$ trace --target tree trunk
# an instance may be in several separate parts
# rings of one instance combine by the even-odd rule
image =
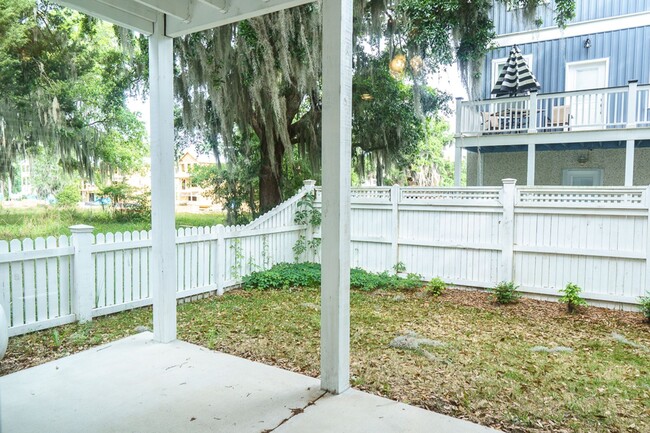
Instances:
[[[282,160],[284,153],[284,148],[279,140],[275,139],[275,143],[268,143],[264,135],[260,133],[261,155],[261,163],[259,176],[260,196],[260,213],[264,213],[282,202],[280,180],[282,177]],[[272,161],[270,154],[270,146],[274,146],[275,154]]]

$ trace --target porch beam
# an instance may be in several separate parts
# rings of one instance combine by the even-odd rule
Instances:
[[[153,32],[153,22],[138,15],[104,3],[93,0],[55,0],[56,3],[94,17],[141,33],[150,36]]]
[[[351,175],[351,111],[352,89],[352,0],[324,0],[322,4],[323,33],[322,62],[323,92],[322,133],[322,208],[323,212],[322,225],[321,344],[321,389],[338,394],[349,388],[350,319],[349,297],[350,259],[350,197]]]
[[[633,186],[634,168],[635,146],[635,140],[626,140],[625,167],[625,177],[624,186]]]
[[[527,186],[533,186],[535,183],[535,175],[536,153],[536,147],[535,143],[530,143],[532,144],[528,144],[527,155]]]
[[[152,24],[156,21],[158,12],[146,6],[137,3],[131,0],[96,0],[99,2],[128,13],[151,22]]]
[[[199,0],[202,2],[208,5],[212,6],[218,10],[223,13],[227,12],[230,6],[230,0]]]
[[[172,17],[168,17],[166,29],[166,35],[176,37],[240,21],[312,2],[314,0],[270,0],[266,1],[258,0],[239,0],[235,1],[228,7],[226,12],[220,10],[214,6],[217,0],[200,0],[193,4],[191,13],[192,21],[188,22],[178,19]]]
[[[154,26],[154,33],[149,40],[150,125],[151,159],[152,255],[152,271],[154,340],[165,343],[176,340],[176,251],[174,173],[173,80],[173,39],[164,35],[164,14],[159,13]]]
[[[150,8],[167,15],[170,17],[174,17],[183,22],[189,22],[192,18],[192,12],[194,4],[194,0],[186,0],[182,1],[174,0],[134,0],[135,2]]]

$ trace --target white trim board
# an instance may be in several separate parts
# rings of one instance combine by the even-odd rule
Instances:
[[[616,17],[612,17],[570,24],[564,29],[553,27],[506,34],[497,37],[492,41],[497,45],[501,47],[517,44],[522,45],[526,43],[542,42],[556,39],[600,33],[638,27],[643,27],[650,23],[650,12],[642,12]]]

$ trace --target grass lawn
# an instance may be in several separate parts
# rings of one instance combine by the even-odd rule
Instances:
[[[353,386],[369,392],[511,432],[650,432],[650,327],[640,314],[590,308],[574,315],[566,314],[564,305],[527,299],[510,306],[496,306],[481,292],[449,290],[439,298],[432,298],[421,291],[399,293],[383,291],[351,293],[351,365]],[[319,289],[252,291],[235,290],[226,294],[180,305],[178,309],[179,338],[202,346],[314,376],[319,375]],[[137,325],[151,326],[151,309],[145,308],[98,319],[87,325],[69,325],[10,339],[7,358],[0,363],[0,374],[5,374],[133,333]],[[422,337],[440,341],[444,345],[416,350],[393,349],[388,344],[404,331],[413,331]],[[535,346],[566,346],[573,351],[552,353],[530,351]],[[623,335],[629,343],[615,340],[613,333]]]
[[[78,210],[73,212],[64,211],[54,208],[39,207],[27,209],[0,209],[0,240],[5,240],[65,235],[70,235],[69,226],[77,224],[87,224],[95,227],[94,233],[121,232],[139,230],[149,230],[151,226],[149,221],[119,221],[110,213],[99,208],[95,209]],[[176,218],[176,227],[209,226],[225,223],[225,214],[217,213],[204,213],[200,214],[184,213],[177,213]]]

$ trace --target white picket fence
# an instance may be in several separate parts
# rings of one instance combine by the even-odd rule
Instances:
[[[503,187],[443,188],[385,187],[352,189],[351,248],[352,266],[374,271],[388,271],[401,261],[408,271],[420,274],[427,280],[437,276],[459,286],[492,287],[500,281],[513,281],[525,291],[540,297],[557,297],[559,290],[572,281],[585,289],[584,297],[592,302],[616,308],[632,308],[650,285],[649,211],[650,189],[639,187],[621,188],[516,187],[513,181],[504,181]],[[151,231],[92,235],[90,226],[72,227],[72,236],[0,241],[0,301],[9,319],[11,336],[151,304],[153,288],[150,281],[151,251]],[[240,283],[242,277],[255,270],[266,269],[277,263],[294,261],[293,247],[302,235],[308,240],[320,236],[318,229],[294,224],[294,217],[300,199],[315,187],[311,181],[295,196],[246,226],[186,228],[177,230],[177,298],[186,298],[210,292],[220,293]],[[316,205],[320,207],[320,189],[316,188]],[[318,259],[319,254],[310,257],[309,253],[301,258]]]
[[[374,271],[390,270],[399,262],[404,264],[408,272],[418,273],[428,280],[437,276],[455,285],[488,288],[502,281],[514,281],[523,291],[542,297],[557,297],[561,289],[570,281],[583,287],[585,298],[596,304],[617,308],[631,308],[650,287],[648,227],[650,191],[644,187],[619,188],[529,187],[516,187],[513,181],[505,180],[503,187],[439,188],[389,187],[353,189],[351,219],[351,266]],[[321,190],[317,189],[317,205]]]
[[[92,226],[74,226],[70,237],[66,236],[7,241],[0,241],[0,302],[9,320],[9,335],[12,336],[73,322],[81,318],[91,318],[152,304],[152,290],[150,276],[153,258],[151,254],[151,231],[141,231],[92,235]],[[177,230],[177,299],[186,298],[210,292],[223,293],[226,289],[240,284],[242,277],[260,269],[267,269],[277,263],[294,261],[293,246],[306,229],[305,225],[294,225],[293,219],[299,199],[314,187],[309,182],[298,194],[248,225],[183,228]]]

